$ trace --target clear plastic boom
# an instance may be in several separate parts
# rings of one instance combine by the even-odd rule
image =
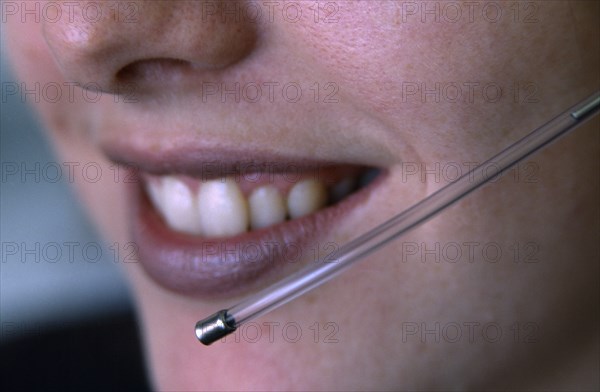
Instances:
[[[375,228],[339,248],[333,258],[330,254],[327,261],[321,260],[308,266],[226,310],[222,310],[196,323],[196,335],[201,342],[208,345],[234,331],[240,325],[287,303],[324,283],[366,256],[379,249],[432,217],[490,180],[500,175],[504,171],[576,127],[599,111],[600,105],[600,91],[556,117],[480,165],[418,203]]]

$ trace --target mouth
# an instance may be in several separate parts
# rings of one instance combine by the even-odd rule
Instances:
[[[344,218],[365,202],[373,190],[381,184],[387,172],[378,168],[352,164],[338,164],[276,160],[223,160],[173,159],[170,163],[157,157],[142,159],[136,154],[128,154],[127,165],[140,181],[132,195],[132,237],[137,249],[139,262],[147,274],[162,287],[180,294],[216,299],[241,295],[267,285],[332,252],[340,244],[319,242],[328,237],[333,229],[343,224]],[[109,154],[114,161],[121,163],[126,162],[113,154]]]

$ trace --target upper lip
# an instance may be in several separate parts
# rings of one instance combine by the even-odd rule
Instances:
[[[169,290],[189,295],[201,295],[205,297],[232,296],[257,288],[300,267],[304,263],[287,261],[281,251],[288,245],[303,249],[304,261],[314,247],[325,246],[314,242],[326,237],[333,225],[339,225],[341,218],[355,205],[366,198],[371,189],[381,181],[376,181],[366,189],[351,195],[340,203],[311,215],[259,230],[249,232],[229,238],[204,238],[187,235],[168,229],[151,206],[140,186],[132,193],[132,234],[138,250],[141,264],[149,275],[159,284]],[[189,147],[181,149],[144,149],[122,144],[114,144],[103,148],[108,157],[117,163],[124,164],[135,172],[139,170],[155,174],[183,174],[209,176],[222,176],[237,170],[244,165],[251,165],[255,168],[286,171],[292,166],[296,171],[331,165],[331,162],[320,162],[304,158],[288,159],[277,154],[243,150]],[[262,255],[257,259],[248,260],[248,255],[242,254],[232,257],[231,249],[238,252],[251,245],[257,245]],[[214,164],[219,168],[214,173]],[[207,245],[212,246],[207,253]]]
[[[118,144],[102,146],[105,153],[114,163],[126,165],[135,169],[154,174],[170,174],[175,173],[207,178],[224,176],[231,173],[240,172],[261,171],[278,172],[311,170],[338,164],[331,161],[317,161],[302,157],[291,159],[276,153],[259,151],[252,149],[245,150],[240,148],[222,148],[217,149],[203,146],[188,146],[170,149],[155,150],[138,148],[130,145]]]

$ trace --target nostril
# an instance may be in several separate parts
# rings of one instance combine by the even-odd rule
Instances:
[[[136,61],[129,64],[120,69],[116,74],[115,79],[118,84],[134,84],[138,87],[171,84],[181,81],[185,75],[190,73],[193,69],[193,65],[188,61],[178,59],[166,58],[155,58]]]

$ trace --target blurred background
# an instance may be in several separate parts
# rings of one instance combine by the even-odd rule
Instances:
[[[52,152],[31,109],[19,93],[10,93],[18,84],[7,60],[4,34],[2,34],[0,53],[0,81],[2,87],[0,101],[0,239],[2,252],[0,266],[0,350],[2,354],[0,385],[3,391],[41,386],[46,390],[58,389],[101,390],[111,386],[146,389],[139,377],[143,373],[138,334],[130,296],[124,279],[109,249],[89,222],[69,185],[66,168]],[[65,169],[61,180],[56,180],[56,166]],[[108,383],[93,380],[96,373]],[[133,380],[119,373],[135,373]],[[116,379],[111,379],[111,372],[115,372]],[[85,246],[88,258],[82,253]]]

